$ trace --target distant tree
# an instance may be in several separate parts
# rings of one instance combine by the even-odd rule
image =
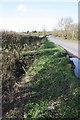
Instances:
[[[58,25],[61,31],[62,30],[64,29],[64,18],[62,18],[58,21]]]
[[[64,36],[66,39],[67,36],[67,32],[70,30],[71,26],[72,22],[73,24],[73,19],[71,17],[67,17],[65,18],[61,18],[58,23],[58,25],[61,31],[63,31],[62,36]]]
[[[78,39],[78,24],[73,24],[71,28],[72,30],[72,39]]]
[[[47,29],[46,25],[43,25],[42,28],[43,36],[46,36],[47,30]]]
[[[38,32],[35,30],[31,32],[36,33]]]
[[[61,18],[58,23],[58,25],[61,30],[65,30],[65,31],[70,29],[71,24],[73,23],[73,19],[71,17],[67,17],[65,18]]]
[[[26,32],[29,33],[29,31]]]

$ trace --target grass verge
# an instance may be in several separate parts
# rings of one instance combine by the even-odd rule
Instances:
[[[78,39],[72,40],[74,39],[67,39],[60,37],[56,37],[56,39],[63,40],[63,41],[67,41],[75,43],[80,43],[80,41]]]
[[[80,80],[76,78],[75,77],[72,71],[72,66],[65,50],[62,48],[49,41],[46,37],[38,51],[29,51],[22,54],[25,56],[32,55],[36,55],[36,58],[34,62],[28,71],[28,75],[32,76],[32,78],[29,83],[30,83],[31,93],[30,91],[29,97],[24,106],[24,118],[73,118],[78,117],[79,108],[78,101],[78,97],[79,93],[78,90],[78,85]]]

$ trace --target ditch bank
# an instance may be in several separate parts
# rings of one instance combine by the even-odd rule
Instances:
[[[74,68],[73,70],[76,77],[79,78],[80,78],[80,59],[79,59],[75,57],[71,57],[70,60],[73,62]]]
[[[80,58],[76,56],[73,55],[73,54],[66,50],[67,53],[71,62],[72,66],[72,71],[73,71],[76,78],[80,78]],[[64,48],[63,47],[63,49],[64,49]]]

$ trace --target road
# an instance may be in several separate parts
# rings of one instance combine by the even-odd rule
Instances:
[[[79,49],[80,47],[80,43],[76,42],[77,43],[73,42],[64,40],[59,40],[55,38],[52,36],[48,36],[48,39],[55,43],[59,45],[65,49],[74,56],[80,58],[80,53]]]

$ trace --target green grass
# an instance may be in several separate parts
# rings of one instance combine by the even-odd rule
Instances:
[[[79,93],[77,92],[78,90],[78,85],[80,80],[76,78],[75,77],[72,71],[72,66],[70,63],[69,57],[67,55],[66,51],[62,48],[56,45],[45,38],[39,50],[35,51],[30,51],[23,53],[24,56],[31,55],[36,55],[36,58],[34,62],[30,68],[28,72],[29,75],[33,76],[32,80],[30,82],[30,86],[32,90],[32,91],[29,96],[29,98],[24,107],[24,118],[56,118],[54,117],[61,118],[74,118],[78,116],[78,107],[79,109],[78,103],[78,99],[77,97]],[[52,105],[52,109],[50,111],[49,109]]]
[[[56,39],[67,41],[69,41],[75,43],[80,43],[80,41],[78,39],[72,40],[74,39],[67,39],[60,37],[56,37]]]

